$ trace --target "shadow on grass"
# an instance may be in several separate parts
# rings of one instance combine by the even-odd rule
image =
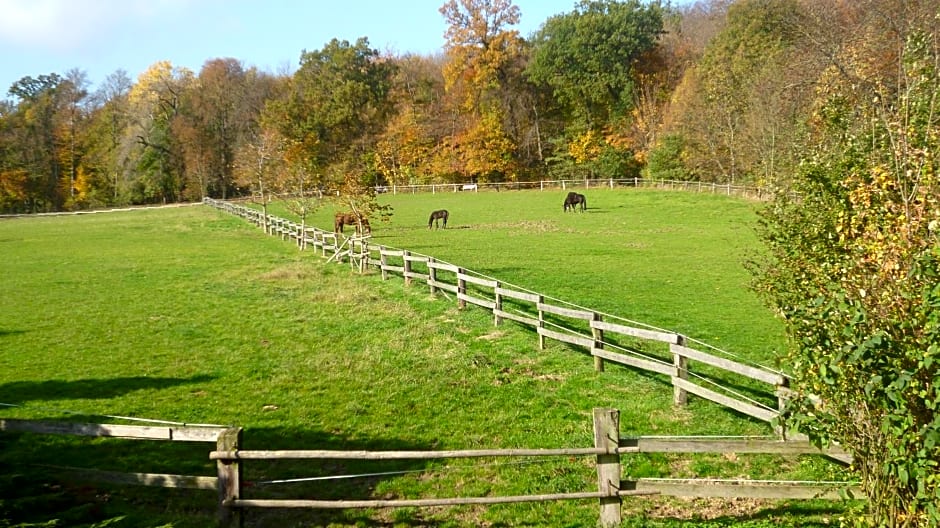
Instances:
[[[71,399],[108,399],[138,390],[155,389],[163,389],[174,386],[208,382],[214,378],[210,375],[197,375],[187,378],[149,377],[141,376],[104,379],[85,379],[66,381],[60,380],[8,382],[0,385],[0,402],[12,404],[20,404],[32,401]]]
[[[218,503],[216,490],[172,489],[105,483],[100,478],[102,472],[168,475],[215,476],[218,470],[208,454],[216,448],[214,443],[149,441],[20,433],[0,433],[0,520],[0,525],[39,524],[66,521],[67,525],[150,526],[172,525],[177,528],[212,526],[216,521]],[[436,462],[413,460],[245,460],[241,462],[243,478],[241,498],[295,500],[360,500],[399,498],[377,491],[384,480],[426,470]],[[244,526],[436,526],[443,523],[425,517],[431,513],[426,509],[374,510],[346,509],[250,508],[242,512]],[[260,450],[424,451],[435,448],[393,438],[370,438],[353,440],[327,432],[289,428],[246,428],[241,449]]]

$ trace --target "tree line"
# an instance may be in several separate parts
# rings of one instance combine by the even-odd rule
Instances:
[[[710,0],[679,8],[663,2],[586,0],[544,21],[536,33],[524,38],[514,28],[523,13],[509,0],[449,0],[439,9],[447,24],[445,48],[433,55],[379,53],[364,36],[355,42],[332,40],[316,51],[301,51],[298,69],[291,75],[263,72],[234,58],[209,58],[197,73],[165,61],[153,64],[134,81],[119,69],[93,91],[81,69],[27,76],[14,83],[0,106],[0,212],[32,212],[218,198],[280,190],[301,194],[347,186],[438,183],[505,182],[558,178],[650,176],[724,183],[765,183],[794,167],[794,139],[804,128],[818,94],[813,89],[859,30],[876,35],[882,28],[864,14],[883,1],[849,5],[837,0]]]

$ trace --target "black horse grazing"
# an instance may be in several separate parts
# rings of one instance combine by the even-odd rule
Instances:
[[[428,229],[431,229],[433,223],[435,228],[439,227],[438,221],[443,219],[443,228],[445,228],[446,230],[449,214],[447,210],[436,210],[431,213],[428,224]]]
[[[357,234],[360,234],[360,225],[358,221],[357,215],[351,212],[336,212],[334,219],[334,231],[337,233],[343,233],[345,224],[353,226]],[[361,216],[361,226],[366,232],[371,234],[371,228],[367,218]]]
[[[570,206],[571,211],[577,211],[576,207],[580,204],[580,211],[585,211],[587,206],[585,196],[581,194],[573,192],[569,192],[564,202],[564,211],[567,212]]]

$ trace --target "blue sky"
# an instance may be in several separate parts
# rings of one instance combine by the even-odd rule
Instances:
[[[64,75],[74,67],[85,72],[93,90],[110,74],[123,68],[132,80],[154,63],[163,59],[198,72],[207,59],[230,57],[272,73],[293,72],[303,50],[317,50],[333,38],[354,42],[358,37],[368,37],[371,46],[382,51],[432,53],[442,50],[446,25],[438,10],[445,0],[30,0],[0,0],[0,98],[5,98],[10,85],[23,77],[54,73]],[[550,15],[572,12],[577,0],[513,0],[523,14],[517,28],[523,36],[532,35]]]

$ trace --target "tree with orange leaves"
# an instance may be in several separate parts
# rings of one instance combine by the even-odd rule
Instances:
[[[450,171],[452,176],[461,175],[481,180],[512,179],[516,178],[515,159],[516,143],[507,129],[510,113],[504,94],[508,81],[508,69],[517,62],[522,53],[522,41],[517,31],[508,28],[520,22],[520,9],[509,0],[450,0],[439,9],[449,25],[445,35],[447,42],[445,46],[447,61],[444,71],[445,84],[456,118],[454,127],[443,143],[451,147],[442,150],[443,157],[460,168]]]

